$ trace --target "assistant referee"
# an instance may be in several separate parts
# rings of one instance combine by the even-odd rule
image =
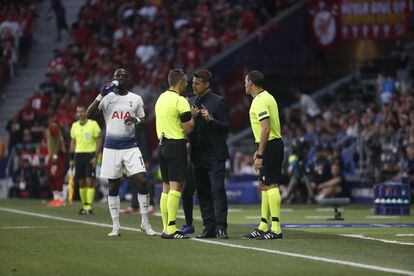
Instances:
[[[160,210],[162,215],[163,227],[163,233],[161,237],[165,239],[181,239],[186,238],[184,234],[177,229],[176,222],[176,217],[182,190],[185,181],[187,169],[187,150],[186,146],[187,140],[187,134],[193,130],[194,126],[194,122],[191,115],[191,111],[189,103],[182,95],[186,89],[188,80],[185,72],[181,69],[174,69],[169,72],[168,77],[169,89],[161,94],[158,99],[155,106],[156,124],[157,135],[159,140],[158,153],[158,158],[163,184],[163,190],[160,201]]]
[[[245,86],[246,94],[249,94],[253,99],[249,113],[251,125],[256,143],[258,144],[258,148],[254,155],[254,161],[255,169],[260,172],[260,187],[262,191],[261,214],[261,221],[258,227],[250,233],[243,236],[245,238],[264,240],[265,239],[281,239],[282,235],[280,223],[280,206],[281,200],[278,186],[281,178],[281,168],[284,156],[284,147],[282,139],[278,108],[277,102],[271,94],[264,89],[264,75],[258,71],[250,71],[245,78]],[[271,229],[268,224],[270,209]]]
[[[93,214],[92,205],[94,200],[95,192],[93,181],[95,174],[94,172],[97,158],[100,152],[102,143],[101,136],[101,130],[97,122],[86,117],[86,110],[85,106],[77,106],[76,111],[78,121],[74,122],[72,125],[70,133],[71,140],[70,147],[71,158],[70,159],[70,167],[75,166],[75,174],[79,184],[79,192],[82,204],[82,207],[79,212],[80,215],[88,214],[89,215]]]

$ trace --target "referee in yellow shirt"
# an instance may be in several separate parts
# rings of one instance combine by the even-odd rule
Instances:
[[[88,214],[89,215],[93,214],[92,207],[95,195],[95,191],[93,183],[93,179],[95,175],[94,171],[96,165],[96,161],[100,152],[102,142],[100,134],[101,130],[97,122],[86,117],[86,110],[84,106],[77,106],[76,111],[78,121],[74,122],[72,125],[70,133],[71,140],[70,147],[70,167],[75,166],[75,174],[79,184],[79,192],[82,203],[82,207],[79,212],[80,215]]]
[[[163,233],[161,237],[165,239],[182,239],[187,237],[183,233],[179,231],[176,225],[176,217],[182,190],[186,178],[187,168],[187,150],[186,146],[187,140],[187,134],[193,130],[194,126],[194,122],[191,115],[191,111],[189,103],[182,95],[186,89],[188,80],[185,72],[181,69],[174,69],[169,72],[168,77],[169,89],[161,94],[158,99],[155,106],[156,124],[157,135],[159,140],[158,155],[159,164],[163,183],[163,189],[160,201],[160,210],[162,215],[163,227]]]
[[[258,144],[258,148],[254,155],[254,165],[256,170],[260,172],[260,187],[262,191],[261,214],[261,221],[258,227],[251,232],[243,236],[244,238],[264,240],[269,239],[282,239],[282,233],[280,223],[280,206],[281,200],[278,186],[281,178],[281,168],[284,156],[284,147],[282,139],[278,108],[276,101],[273,96],[264,89],[264,75],[258,71],[250,71],[245,78],[245,86],[246,94],[249,94],[253,99],[249,113],[251,125],[256,143]],[[271,227],[269,230],[269,218],[271,218]]]

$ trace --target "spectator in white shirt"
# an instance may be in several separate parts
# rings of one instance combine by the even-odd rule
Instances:
[[[140,59],[141,63],[145,64],[148,67],[152,66],[149,64],[155,55],[156,53],[154,45],[150,44],[148,39],[149,38],[145,37],[142,44],[137,47],[135,53],[136,57],[137,57]]]

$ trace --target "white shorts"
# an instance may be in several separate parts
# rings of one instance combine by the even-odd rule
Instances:
[[[112,149],[104,148],[103,153],[101,170],[100,175],[101,178],[114,179],[118,179],[123,175],[130,176],[142,172],[146,172],[145,164],[140,151],[138,147],[134,147],[136,148],[118,150],[116,149]]]

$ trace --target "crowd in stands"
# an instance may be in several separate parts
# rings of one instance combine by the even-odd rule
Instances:
[[[9,137],[8,151],[20,156],[18,168],[13,172],[14,194],[25,190],[29,196],[41,196],[47,175],[44,167],[48,160],[45,133],[47,126],[52,122],[57,122],[66,140],[75,114],[75,108],[77,104],[90,105],[102,86],[111,79],[115,68],[123,67],[131,72],[133,91],[137,91],[143,98],[148,109],[165,87],[169,67],[183,67],[189,74],[212,57],[258,29],[280,10],[296,1],[244,1],[240,0],[226,1],[189,0],[167,1],[126,1],[99,0],[86,2],[77,14],[77,20],[71,28],[73,42],[62,49],[54,49],[54,56],[48,63],[44,79],[23,108],[11,118],[7,126]],[[340,89],[332,96],[319,100],[293,89],[301,108],[285,108],[281,110],[282,128],[286,149],[285,174],[283,200],[292,201],[299,190],[303,200],[313,201],[332,195],[349,193],[347,178],[362,170],[373,182],[391,179],[408,182],[413,181],[414,169],[414,121],[413,58],[403,60],[392,72],[378,74],[376,81],[374,93],[366,93],[350,86]],[[0,32],[2,53],[8,44],[26,46],[20,35],[11,39],[1,32],[3,25],[12,25],[19,18],[20,33],[31,37],[30,27],[33,20],[33,10],[36,0],[15,4],[10,4],[0,10]],[[252,156],[255,147],[251,143],[235,153],[231,163],[232,175],[255,175]],[[29,181],[31,175],[36,175],[37,182]],[[7,55],[0,57],[0,64]],[[13,48],[16,54],[19,48]]]
[[[35,11],[38,0],[27,0],[25,1],[3,1],[0,7],[0,87],[9,81],[14,75],[17,64],[20,63],[24,68],[27,64],[28,52],[31,46],[32,40],[32,27],[36,16]],[[0,91],[0,97],[2,94]]]
[[[44,134],[47,127],[51,122],[57,122],[66,138],[74,118],[76,105],[90,105],[101,87],[112,78],[113,70],[120,67],[126,68],[131,74],[133,91],[139,92],[149,110],[154,101],[167,85],[167,75],[170,67],[184,68],[188,74],[212,57],[257,29],[283,8],[290,5],[292,1],[243,1],[239,0],[229,1],[184,0],[176,1],[121,1],[99,0],[86,2],[77,13],[77,21],[71,26],[72,42],[62,49],[55,49],[53,58],[48,63],[45,74],[45,79],[20,111],[14,115],[7,125],[9,136],[9,151],[21,156],[21,152],[34,152],[47,160],[47,147]],[[20,157],[19,163],[21,167],[26,161]],[[34,168],[39,165],[29,158]],[[17,173],[18,177],[26,173]]]
[[[285,158],[285,174],[283,199],[289,202],[295,198],[295,192],[300,192],[302,201],[320,200],[324,197],[349,193],[349,186],[345,181],[355,176],[360,180],[372,183],[390,180],[414,185],[414,58],[413,54],[406,56],[398,56],[391,61],[393,68],[389,63],[385,64],[388,69],[383,72],[374,67],[377,77],[371,80],[362,77],[318,100],[295,89],[290,90],[297,95],[299,107],[281,109],[282,128],[286,151]],[[244,145],[241,150],[235,153],[233,166],[235,174],[242,174],[253,170],[252,150]],[[372,82],[372,89],[367,89]]]

